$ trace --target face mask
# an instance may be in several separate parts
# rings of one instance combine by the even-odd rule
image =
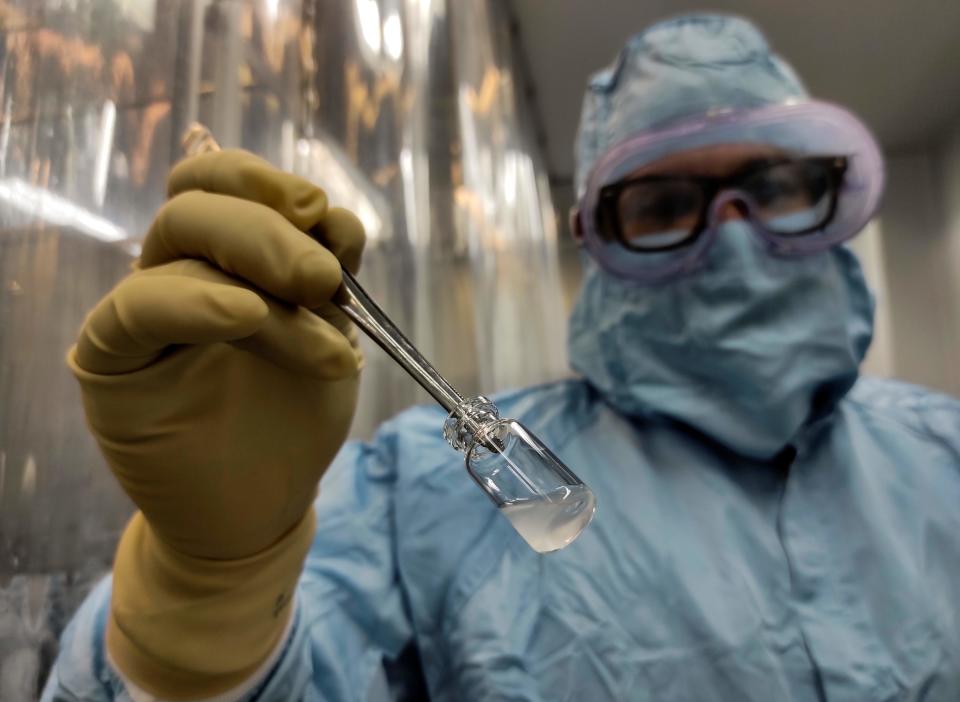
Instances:
[[[745,456],[769,459],[790,442],[809,419],[829,412],[853,384],[872,335],[873,302],[854,254],[841,246],[801,258],[781,259],[767,253],[744,221],[724,222],[702,268],[694,274],[657,286],[637,287],[610,275],[588,260],[585,282],[570,321],[569,350],[572,365],[619,411],[637,417],[666,417],[684,423]]]

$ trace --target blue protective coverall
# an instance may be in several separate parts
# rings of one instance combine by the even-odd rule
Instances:
[[[532,551],[474,485],[439,432],[444,416],[438,408],[415,407],[383,425],[372,442],[347,444],[324,478],[317,504],[318,532],[299,585],[292,635],[270,676],[251,697],[264,700],[372,700],[393,698],[403,677],[385,671],[410,643],[416,646],[431,699],[438,701],[517,700],[744,700],[769,701],[960,700],[960,402],[904,383],[858,378],[857,369],[870,343],[873,304],[855,257],[844,247],[790,262],[769,257],[743,223],[724,224],[702,273],[654,289],[630,288],[587,263],[586,280],[571,321],[570,359],[584,377],[521,390],[495,398],[504,415],[519,418],[583,478],[599,498],[596,519],[578,540],[560,552],[542,556]],[[66,632],[44,700],[126,700],[122,684],[106,663],[103,638],[110,593],[108,578],[87,598]]]
[[[780,349],[790,362],[778,366],[771,388],[814,387],[820,414],[804,423],[783,450],[769,458],[748,457],[716,440],[719,434],[742,435],[741,413],[714,407],[713,424],[705,430],[653,412],[626,415],[588,380],[572,380],[518,391],[496,399],[504,414],[520,418],[590,485],[599,499],[596,519],[578,540],[560,552],[541,556],[532,551],[468,478],[458,455],[439,436],[443,415],[438,408],[416,407],[385,423],[371,444],[349,443],[324,478],[317,503],[318,533],[299,587],[293,637],[258,699],[389,700],[383,663],[414,641],[433,700],[897,700],[956,701],[960,689],[960,402],[900,383],[856,378],[856,354],[845,373],[819,354],[828,344],[813,343],[811,355],[784,350],[784,329],[760,325],[739,333],[759,349]],[[121,683],[105,664],[103,638],[110,588],[108,579],[84,603],[68,630],[44,699],[124,700]],[[821,260],[857,298],[849,311],[833,310],[844,331],[865,349],[871,305],[852,254],[839,248]],[[636,344],[583,361],[596,374],[656,353],[639,337]],[[807,315],[781,318],[800,335],[823,331],[824,309],[810,305]],[[571,342],[576,360],[578,313],[611,282],[594,270],[575,313]],[[710,318],[688,309],[687,329],[711,328],[725,309],[713,303]],[[742,243],[747,266],[761,261],[749,238],[732,233],[725,240]],[[620,295],[605,299],[614,316],[638,310]],[[689,392],[688,418],[700,416],[702,403]],[[767,436],[759,422],[771,410],[760,405],[755,436]],[[603,346],[604,333],[593,333],[586,345]],[[760,289],[773,284],[768,276],[754,275]]]

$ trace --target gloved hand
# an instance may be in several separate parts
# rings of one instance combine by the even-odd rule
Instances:
[[[357,269],[365,237],[358,219],[343,209],[328,209],[324,191],[245,152],[226,151],[199,155],[177,165],[168,181],[170,199],[150,226],[136,270],[104,298],[89,315],[67,360],[80,382],[88,422],[114,474],[140,509],[126,529],[117,550],[107,643],[109,653],[124,675],[151,693],[173,699],[208,696],[232,688],[249,678],[276,647],[291,614],[290,601],[315,528],[312,504],[320,476],[345,440],[355,407],[360,360],[355,333],[344,314],[329,301],[341,283],[341,266]]]

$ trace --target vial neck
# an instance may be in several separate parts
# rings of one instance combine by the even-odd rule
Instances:
[[[482,441],[487,429],[500,420],[499,412],[495,405],[488,399],[482,396],[464,400],[455,407],[446,420],[444,426],[444,436],[452,447],[465,454],[474,442]]]

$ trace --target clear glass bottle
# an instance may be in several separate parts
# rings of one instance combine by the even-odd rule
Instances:
[[[591,490],[571,471],[534,435],[517,420],[500,418],[497,408],[487,398],[479,397],[464,401],[452,411],[444,426],[444,435],[453,447],[464,453],[467,471],[480,488],[485,492],[517,531],[534,550],[545,553],[561,549],[573,541],[591,521],[596,509],[596,500]]]

